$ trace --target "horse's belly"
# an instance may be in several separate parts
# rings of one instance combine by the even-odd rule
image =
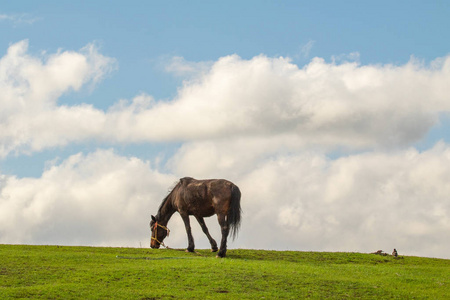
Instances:
[[[191,214],[194,215],[201,217],[209,217],[215,214],[215,211],[213,207],[210,208],[198,209],[192,212]]]
[[[215,214],[216,213],[214,207],[210,206],[204,207],[206,206],[201,207],[201,206],[199,207],[189,207],[187,210],[188,214],[200,217],[209,217]]]

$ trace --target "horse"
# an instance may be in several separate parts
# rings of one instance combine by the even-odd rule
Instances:
[[[167,225],[172,215],[177,211],[181,216],[184,222],[188,240],[187,252],[194,252],[195,245],[191,231],[189,215],[193,215],[197,220],[210,243],[212,252],[218,252],[217,257],[225,257],[227,249],[227,239],[230,232],[233,239],[237,236],[241,220],[241,210],[240,203],[241,193],[238,187],[233,183],[224,179],[215,179],[199,180],[189,177],[184,177],[179,180],[174,187],[163,200],[155,217],[151,215],[150,227],[152,231],[150,247],[158,249],[162,245],[166,247],[163,241],[169,233]],[[212,238],[204,221],[204,217],[209,217],[214,215],[216,213],[221,230],[222,237],[221,241],[219,250],[216,241]]]

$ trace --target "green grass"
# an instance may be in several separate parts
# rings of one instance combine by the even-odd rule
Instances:
[[[33,298],[56,299],[261,299],[274,299],[331,298],[338,299],[355,298],[378,299],[450,299],[450,260],[413,257],[403,257],[397,258],[368,254],[249,250],[229,250],[225,259],[217,259],[214,254],[202,249],[196,254],[173,250],[162,249],[110,248],[53,246],[0,245],[0,299]]]

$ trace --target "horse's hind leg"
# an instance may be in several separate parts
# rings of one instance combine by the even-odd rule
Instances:
[[[205,234],[209,240],[209,241],[211,245],[211,251],[214,252],[218,251],[217,243],[216,242],[211,236],[209,233],[208,229],[203,218],[201,217],[197,217],[196,215],[196,218],[202,229]]]
[[[221,229],[222,237],[219,251],[217,256],[220,257],[224,257],[226,256],[227,246],[227,239],[229,232],[229,225],[227,220],[226,215],[218,215],[218,219]]]
[[[194,252],[195,245],[194,244],[194,240],[191,231],[189,216],[189,215],[180,214],[183,220],[185,225],[186,231],[188,238],[188,246],[187,251],[190,252]]]

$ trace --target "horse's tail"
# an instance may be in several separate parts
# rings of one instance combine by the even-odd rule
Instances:
[[[241,214],[242,210],[240,205],[241,193],[239,189],[236,185],[233,184],[231,190],[231,197],[230,206],[227,217],[228,223],[230,227],[230,231],[232,239],[234,240],[239,230],[241,219]]]

